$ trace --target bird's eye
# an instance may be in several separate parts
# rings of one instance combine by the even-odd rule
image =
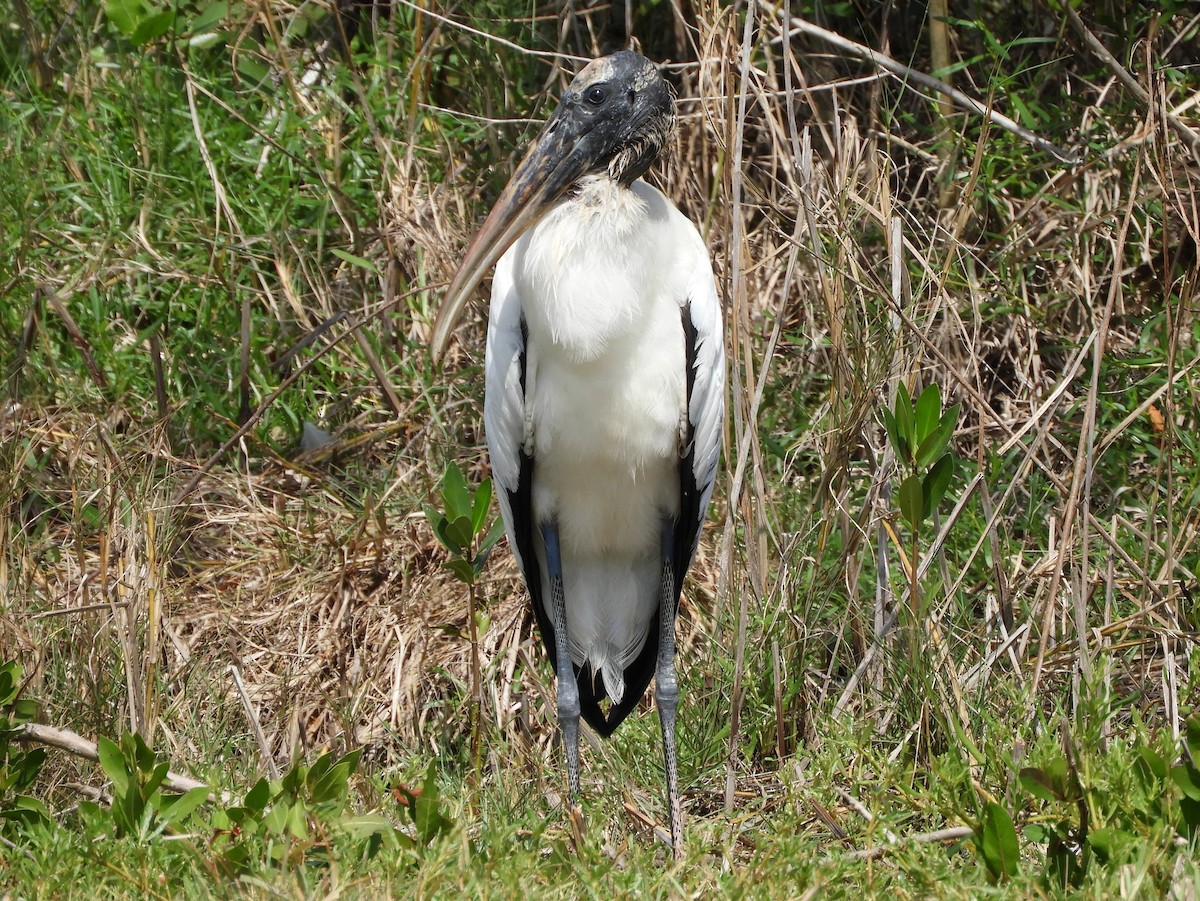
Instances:
[[[593,106],[598,106],[604,103],[608,97],[608,92],[603,86],[592,86],[586,90],[584,96],[586,101]]]

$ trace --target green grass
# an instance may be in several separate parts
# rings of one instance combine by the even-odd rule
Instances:
[[[797,36],[793,72],[769,22],[754,32],[748,121],[736,121],[742,12],[707,10],[678,23],[670,3],[638,4],[635,30],[651,57],[683,61],[681,138],[659,181],[706,233],[727,298],[732,392],[725,472],[683,609],[680,736],[687,846],[678,865],[652,833],[664,820],[657,718],[647,703],[610,742],[584,742],[585,840],[577,846],[564,811],[551,672],[537,644],[511,557],[501,543],[480,576],[481,762],[473,762],[468,601],[424,515],[451,461],[475,484],[487,476],[480,421],[482,317],[463,327],[447,367],[432,367],[424,342],[446,278],[562,82],[549,61],[398,5],[307,87],[300,82],[329,17],[317,6],[180,3],[172,27],[147,37],[155,7],[116,2],[72,7],[22,0],[0,18],[0,659],[21,665],[0,678],[0,886],[14,897],[440,896],[1019,897],[1190,897],[1200,883],[1195,832],[1200,816],[1196,578],[1196,240],[1199,173],[1182,137],[1157,115],[1187,99],[1196,26],[1182,9],[1101,9],[1085,22],[1142,83],[1148,46],[1167,95],[1151,109],[1116,87],[1053,4],[980,4],[983,23],[951,22],[955,83],[1058,144],[1095,154],[1083,168],[1062,167],[976,116],[939,121],[933,103]],[[880,412],[902,379],[914,396],[931,383],[961,408],[950,491],[919,533],[920,605],[909,606],[911,532],[893,491],[902,481]],[[560,20],[500,1],[441,13],[530,50],[591,54],[604,38],[607,5]],[[928,70],[928,30],[908,16],[881,23],[826,4],[827,26]],[[116,742],[136,726],[154,754],[95,762],[17,739],[27,721]],[[163,796],[131,794],[121,783],[166,761],[217,792],[172,822]],[[332,433],[328,447],[299,452],[305,422]],[[816,162],[807,176],[793,155],[808,124]],[[337,779],[299,778],[349,754]],[[741,273],[732,272],[734,221],[745,233]],[[837,94],[799,90],[845,78]]]

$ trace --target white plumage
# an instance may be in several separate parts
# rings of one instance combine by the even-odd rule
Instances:
[[[679,466],[688,437],[685,331],[681,324],[685,306],[697,331],[699,351],[690,430],[697,445],[695,478],[706,508],[715,475],[719,448],[724,380],[717,293],[706,249],[697,230],[660,191],[640,180],[627,189],[604,177],[591,177],[513,244],[498,263],[493,280],[486,361],[485,430],[507,530],[514,533],[508,493],[518,490],[520,448],[538,461],[531,495],[536,522],[558,519],[572,661],[603,675],[610,699],[618,703],[624,695],[623,672],[642,649],[657,609],[662,566],[659,537],[663,518],[680,516]],[[549,597],[548,570],[540,557],[543,591]],[[526,384],[520,389],[521,352],[525,350]],[[527,350],[521,329],[523,316],[528,336]]]
[[[485,365],[485,425],[494,478],[510,544],[521,565],[540,633],[557,673],[558,712],[572,797],[580,795],[578,731],[581,716],[604,736],[610,734],[636,706],[652,677],[661,722],[673,851],[680,854],[682,834],[674,724],[679,695],[675,666],[675,620],[683,578],[692,560],[715,479],[723,421],[724,369],[720,307],[708,254],[697,230],[660,191],[639,180],[665,147],[674,123],[673,91],[650,62],[626,50],[591,62],[570,84],[558,107],[508,183],[459,267],[434,327],[433,353],[439,356],[473,287],[495,265]]]

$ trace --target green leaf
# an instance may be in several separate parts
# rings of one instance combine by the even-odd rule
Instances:
[[[1183,819],[1183,828],[1181,832],[1191,838],[1200,833],[1200,802],[1188,797],[1183,797],[1180,801],[1180,806]]]
[[[906,461],[908,456],[907,449],[899,432],[896,417],[885,405],[880,410],[888,437],[894,453],[898,460]]]
[[[924,517],[924,495],[921,478],[914,474],[906,478],[897,489],[896,496],[898,506],[902,515],[907,521],[912,529],[917,529]]]
[[[200,804],[208,800],[209,790],[207,786],[199,786],[188,791],[182,795],[165,797],[160,805],[159,811],[164,820],[169,823],[179,823],[191,815]]]
[[[1196,801],[1200,801],[1200,773],[1192,766],[1186,764],[1176,766],[1171,769],[1171,777],[1186,797]]]
[[[335,256],[351,265],[369,272],[378,276],[379,270],[375,263],[365,258],[350,253],[340,248],[330,246],[330,250]]]
[[[356,769],[358,761],[361,755],[361,749],[357,749],[348,753],[334,764],[314,783],[310,780],[312,800],[317,803],[338,802],[344,802],[348,792],[349,778]]]
[[[937,508],[952,481],[954,470],[954,459],[952,454],[944,454],[927,474],[923,481],[923,490],[925,502],[924,516],[928,516]]]
[[[1019,778],[1023,786],[1031,794],[1045,801],[1068,801],[1065,758],[1059,757],[1052,760],[1045,768],[1022,768],[1019,773]]]
[[[932,462],[945,454],[946,444],[940,432],[936,430],[927,436],[918,447],[914,456],[916,466],[920,469],[926,469]]]
[[[1099,860],[1103,863],[1108,864],[1117,861],[1134,842],[1134,838],[1130,833],[1114,828],[1102,828],[1091,831],[1087,837],[1087,842],[1096,853]]]
[[[139,21],[130,36],[131,41],[138,46],[142,46],[155,40],[169,31],[174,24],[175,14],[173,8],[148,15]]]
[[[143,798],[147,798],[157,790],[165,778],[169,767],[169,761],[163,760],[156,766],[152,770],[140,788],[139,792]]]
[[[0,668],[0,708],[7,707],[11,705],[17,694],[21,677],[21,667],[14,661],[7,661]]]
[[[270,73],[269,67],[259,60],[245,53],[238,53],[237,58],[237,72],[248,81],[258,84],[265,82]]]
[[[1019,862],[1019,847],[1013,822],[1007,811],[996,802],[988,802],[984,809],[979,828],[976,835],[980,854],[994,882],[1005,882],[1017,873]]]
[[[1185,742],[1185,748],[1191,760],[1193,766],[1200,767],[1200,716],[1193,716],[1188,719],[1186,723]]]
[[[424,510],[426,519],[440,543],[454,554],[461,554],[463,550],[462,546],[452,543],[447,530],[449,523],[445,516],[430,505],[426,504]]]
[[[244,805],[250,811],[260,815],[270,801],[270,786],[268,780],[261,777],[246,795],[244,801]]]
[[[127,772],[125,759],[119,746],[108,737],[100,736],[97,741],[97,750],[99,762],[108,779],[112,782],[114,795],[120,796],[128,793],[129,783],[129,773]]]
[[[189,24],[189,32],[194,34],[207,30],[212,26],[224,20],[228,15],[228,2],[224,0],[219,0],[204,8]]]
[[[1023,829],[1023,833],[1026,839],[1031,842],[1037,844],[1047,844],[1050,839],[1050,831],[1045,825],[1037,823],[1032,823],[1026,825]]]
[[[915,406],[915,439],[914,444],[919,446],[930,436],[938,432],[938,425],[941,412],[941,396],[939,386],[935,383],[925,388],[917,400]]]
[[[481,483],[475,493],[472,504],[472,531],[474,537],[483,531],[489,510],[493,487],[492,479],[488,478]]]
[[[488,532],[479,545],[479,551],[475,562],[477,570],[481,569],[491,551],[494,546],[503,535],[505,529],[503,519],[498,517],[492,524]]]
[[[901,441],[902,447],[896,449],[897,455],[909,466],[913,461],[913,453],[916,447],[914,413],[907,389],[902,381],[898,383],[895,410],[896,428]]]
[[[303,801],[297,801],[287,809],[287,829],[294,838],[302,841],[308,838],[308,826],[306,809]]]
[[[452,823],[440,811],[440,796],[437,785],[435,764],[431,762],[427,769],[421,793],[417,795],[410,795],[412,802],[410,813],[415,827],[422,844],[428,846],[440,836],[450,830]]]
[[[106,18],[123,34],[128,37],[132,36],[139,23],[146,15],[147,10],[142,0],[105,0],[104,8]]]
[[[443,477],[442,488],[443,505],[447,518],[452,520],[462,517],[471,517],[471,496],[466,480],[460,468],[454,463],[448,464]]]
[[[475,567],[472,562],[461,558],[456,558],[443,563],[444,568],[452,573],[456,579],[464,584],[469,585],[474,584],[477,572]]]
[[[353,838],[361,840],[374,835],[390,836],[396,831],[395,827],[387,818],[380,814],[364,814],[355,816],[343,817],[337,821],[337,826]]]
[[[19,698],[11,703],[12,717],[13,722],[20,724],[32,721],[37,718],[40,708],[39,702],[34,699],[28,698]]]
[[[276,803],[262,819],[263,826],[271,833],[277,835],[282,835],[287,825],[289,810],[289,806],[285,803]]]
[[[1157,783],[1164,781],[1168,774],[1168,768],[1162,757],[1147,747],[1141,747],[1139,751],[1138,758],[1135,762],[1134,767],[1139,779],[1144,787],[1149,789],[1157,786]]]
[[[139,733],[127,732],[122,736],[121,744],[127,759],[133,760],[137,769],[144,773],[152,773],[158,765],[157,755],[147,744]]]
[[[463,554],[469,547],[473,539],[472,520],[467,516],[461,515],[451,521],[447,522],[445,531],[448,540],[460,548],[456,553]]]

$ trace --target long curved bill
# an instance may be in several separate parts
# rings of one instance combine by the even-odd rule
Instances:
[[[438,362],[445,352],[451,334],[473,290],[520,235],[543,217],[553,204],[595,161],[585,146],[584,135],[573,134],[561,105],[519,165],[467,251],[449,287],[435,320],[431,342],[431,355]]]

